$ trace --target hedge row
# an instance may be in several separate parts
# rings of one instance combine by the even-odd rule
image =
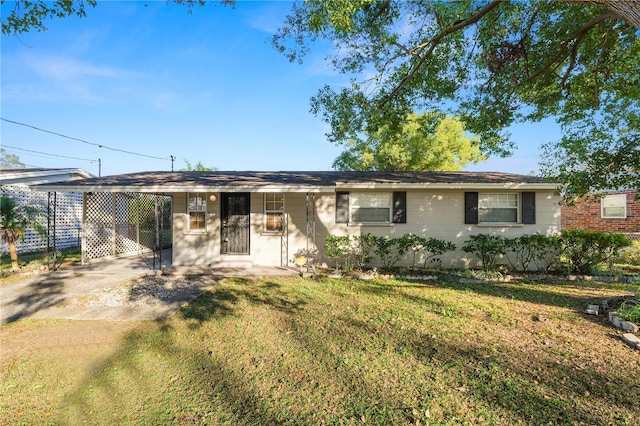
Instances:
[[[480,259],[484,270],[495,270],[499,259],[506,259],[507,265],[513,270],[525,270],[534,269],[544,273],[562,267],[573,273],[589,273],[598,265],[612,260],[622,248],[630,246],[631,242],[624,235],[602,232],[574,230],[566,230],[557,235],[548,236],[539,234],[530,234],[512,238],[495,235],[481,234],[470,236],[461,248],[464,252],[473,254]],[[347,270],[368,268],[373,256],[379,258],[382,268],[392,268],[409,252],[412,256],[412,267],[416,267],[416,258],[423,258],[423,267],[427,267],[429,262],[439,263],[438,256],[458,249],[454,243],[434,238],[427,238],[413,234],[405,234],[396,238],[376,236],[368,233],[355,236],[327,236],[325,243],[326,256],[336,262],[336,267]]]

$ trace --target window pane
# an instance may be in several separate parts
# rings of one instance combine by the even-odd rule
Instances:
[[[603,210],[603,214],[605,217],[624,218],[625,216],[625,208],[623,207],[605,207]]]
[[[351,215],[350,219],[352,222],[369,223],[390,223],[391,201],[391,193],[383,192],[385,193],[366,192],[364,193],[351,193],[350,198]]]
[[[389,193],[357,193],[352,194],[351,205],[357,207],[389,207],[391,198]]]
[[[189,196],[188,207],[189,211],[204,211],[206,206],[205,201],[205,197],[201,195],[194,195],[196,194]]]
[[[518,207],[519,197],[517,193],[479,193],[479,207],[478,216],[479,222],[502,223],[518,223]]]
[[[503,208],[480,208],[479,211],[479,221],[482,222],[517,222],[517,209]]]
[[[602,216],[608,218],[626,218],[626,195],[622,194],[618,195],[610,195],[605,197],[601,200],[602,206]]]
[[[352,209],[352,221],[356,222],[369,223],[385,223],[389,222],[390,218],[390,208],[360,208],[356,207]]]
[[[190,212],[190,216],[189,214],[190,219],[189,228],[192,230],[201,230],[205,229],[205,213],[203,212]]]
[[[283,231],[283,215],[280,213],[267,213],[266,218],[266,231]]]

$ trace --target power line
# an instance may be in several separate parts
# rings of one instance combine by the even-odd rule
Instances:
[[[69,136],[59,133],[48,130],[43,129],[35,126],[7,119],[0,117],[0,120],[10,123],[19,125],[34,129],[43,132],[51,134],[68,139],[77,141],[109,150],[114,151],[120,152],[132,155],[144,157],[161,160],[169,160],[169,157],[158,157],[115,148],[110,147],[100,144]]]
[[[9,148],[15,150],[23,151],[50,156],[70,159],[83,161],[87,161],[93,163],[98,161],[99,160],[81,158],[62,155],[43,152],[38,151],[15,147],[4,144],[3,143],[3,147]]]

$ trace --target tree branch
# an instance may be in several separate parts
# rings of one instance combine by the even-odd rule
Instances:
[[[599,94],[600,92],[598,75],[600,64],[605,52],[606,45],[609,39],[609,35],[611,32],[615,24],[615,21],[612,21],[606,31],[601,47],[598,57],[596,61],[595,72],[594,79],[596,92],[595,90],[594,96],[596,104],[599,108],[599,99],[600,101]]]
[[[588,22],[561,44],[558,54],[549,61],[532,75],[527,78],[526,83],[538,77],[553,65],[566,57],[567,48],[571,42],[576,42],[572,49],[577,49],[577,45],[587,32],[598,24],[608,19],[616,19],[616,15],[612,12],[608,12],[595,18]]]
[[[623,20],[636,28],[640,29],[640,2],[637,0],[563,0],[569,3],[588,5],[607,9],[614,15],[612,19],[619,20]]]
[[[415,75],[424,63],[431,55],[436,47],[442,39],[451,34],[472,25],[480,20],[481,18],[492,10],[496,8],[501,4],[501,0],[495,0],[490,3],[481,9],[474,15],[464,20],[460,21],[438,33],[428,42],[415,48],[414,50],[418,50],[423,47],[430,46],[426,53],[418,61],[408,75],[405,76],[394,90],[384,99],[380,102],[379,106],[382,107],[385,105],[398,94]]]

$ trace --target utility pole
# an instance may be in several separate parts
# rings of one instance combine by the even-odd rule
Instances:
[[[101,177],[101,160],[99,157],[98,161],[99,165],[99,177]]]
[[[174,169],[174,162],[176,158],[175,156],[171,155],[170,154],[171,164],[171,170],[173,173]]]

